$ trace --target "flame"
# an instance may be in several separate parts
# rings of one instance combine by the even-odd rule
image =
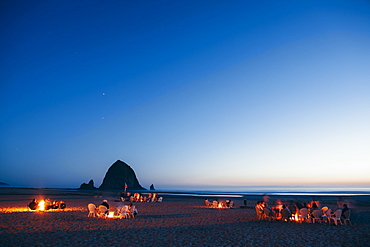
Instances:
[[[296,214],[295,212],[294,221],[298,222],[299,221],[299,217],[298,212]]]
[[[43,211],[45,210],[45,202],[46,201],[42,200],[38,203],[38,210]]]
[[[109,212],[108,216],[109,218],[113,218],[114,216],[114,212],[112,211],[110,212]]]

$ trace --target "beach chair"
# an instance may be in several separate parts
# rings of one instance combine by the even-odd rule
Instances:
[[[266,208],[263,208],[264,215],[263,218],[269,220],[270,222],[273,218],[274,214],[269,208],[265,207]]]
[[[137,213],[136,206],[132,205],[134,206],[131,206],[130,211],[130,217],[135,218],[135,216]]]
[[[330,219],[332,210],[330,209],[329,209],[325,211],[322,216],[321,215],[322,220],[327,221],[325,222],[330,223]]]
[[[261,220],[263,219],[263,215],[264,215],[263,209],[260,205],[256,204],[255,207],[256,212],[257,220]]]
[[[99,205],[97,212],[97,216],[101,218],[105,218],[107,217],[107,213],[108,211],[107,207],[103,205]]]
[[[348,222],[351,226],[352,225],[351,220],[350,222],[351,210],[348,210],[344,212],[343,215],[344,215],[343,220],[345,225],[347,225]]]
[[[331,220],[333,220],[336,226],[337,224],[338,226],[338,221],[342,226],[341,218],[342,210],[339,209],[334,212],[334,215],[331,216],[330,219]]]
[[[304,221],[306,222],[308,219],[308,209],[306,208],[302,208],[299,210],[299,214],[298,218],[300,223],[302,223]]]
[[[88,212],[88,217],[96,217],[96,208],[95,204],[91,203],[89,203],[88,206],[89,214]]]
[[[123,206],[119,208],[118,214],[120,219],[124,218],[128,218],[128,205],[123,205]]]
[[[321,217],[322,213],[321,210],[314,210],[312,213],[312,221],[313,223],[317,222],[321,223]]]

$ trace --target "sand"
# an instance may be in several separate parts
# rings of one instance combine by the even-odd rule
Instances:
[[[180,197],[164,195],[163,203],[134,203],[140,212],[136,218],[124,219],[110,219],[88,218],[87,204],[91,202],[99,205],[103,199],[108,199],[112,209],[117,207],[119,202],[114,202],[114,194],[94,194],[71,191],[17,189],[6,189],[0,188],[0,246],[151,246],[370,246],[370,209],[369,196],[355,196],[339,199],[348,202],[353,210],[352,219],[352,225],[338,225],[299,223],[293,222],[257,221],[255,211],[253,207],[256,201],[262,199],[258,196],[247,196],[249,207],[243,208],[243,198],[223,198],[235,201],[235,208],[229,209],[214,209],[204,207],[204,197]],[[34,212],[28,211],[26,206],[32,198],[49,198],[53,200],[64,200],[68,207],[62,211],[56,211]],[[284,203],[292,199],[297,199],[308,202],[313,198],[307,197],[296,197],[270,196],[270,202],[280,198]],[[320,204],[336,207],[338,197],[320,197]]]

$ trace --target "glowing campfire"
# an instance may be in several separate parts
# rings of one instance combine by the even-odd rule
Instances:
[[[108,215],[108,218],[114,218],[114,212],[112,211],[110,211]]]
[[[296,213],[295,214],[292,219],[294,221],[299,222],[299,216],[298,212]]]
[[[45,209],[45,202],[46,201],[42,200],[38,203],[38,207],[37,210],[44,211]]]

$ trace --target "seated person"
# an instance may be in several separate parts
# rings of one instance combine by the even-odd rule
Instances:
[[[45,210],[48,210],[53,208],[53,204],[51,200],[48,198],[46,198],[45,201]]]
[[[282,217],[282,221],[288,221],[288,222],[290,221],[291,213],[290,209],[284,205],[282,207],[281,213]]]
[[[28,207],[32,210],[36,210],[38,205],[36,201],[36,199],[33,199],[28,205]]]
[[[310,208],[310,213],[312,218],[313,218],[312,213],[312,212],[316,210],[320,210],[320,209],[315,202],[311,205],[313,206]]]
[[[66,203],[64,201],[60,201],[59,204],[59,208],[61,209],[65,209],[66,207]]]
[[[109,211],[109,205],[107,200],[103,200],[103,203],[102,201],[101,205],[106,207],[107,209],[105,212],[106,215],[108,215]]]
[[[106,207],[108,208],[106,209],[109,209],[109,205],[107,200],[102,200],[104,201],[100,204],[102,205]]]

